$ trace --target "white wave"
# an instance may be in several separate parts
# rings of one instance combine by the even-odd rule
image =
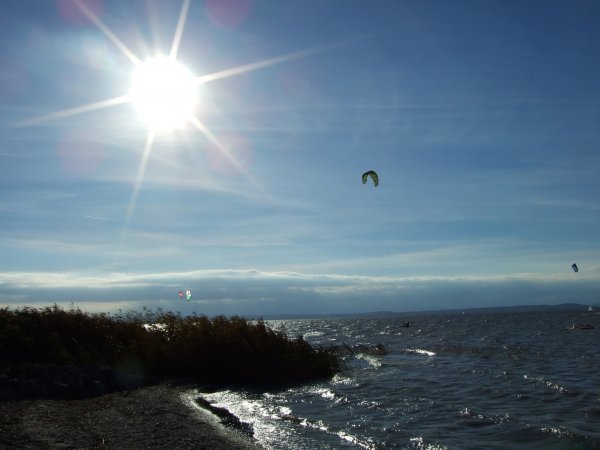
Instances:
[[[321,331],[310,331],[303,334],[304,338],[313,337],[319,337],[324,335],[325,334]]]
[[[555,427],[549,426],[551,427],[542,427],[541,430],[542,432],[552,434],[557,436],[561,438],[573,438],[577,436],[576,434],[570,431],[564,427],[563,426],[559,427]]]
[[[378,448],[371,442],[366,441],[358,438],[357,437],[343,431],[336,432],[341,439],[362,448],[369,449],[374,449]]]
[[[336,397],[335,393],[333,393],[330,389],[324,388],[314,388],[309,391],[313,394],[318,395],[325,399],[330,400],[334,400]]]
[[[422,349],[414,349],[406,348],[408,349],[403,349],[404,352],[411,353],[419,354],[428,356],[433,357],[431,356],[436,356],[436,353],[434,352]]]
[[[343,385],[357,387],[359,386],[359,384],[356,380],[356,379],[350,377],[346,377],[339,374],[335,374],[332,380],[333,385],[334,384]]]
[[[286,416],[281,409],[274,405],[269,405],[259,399],[254,399],[248,398],[241,393],[227,390],[223,391],[207,393],[197,393],[214,406],[226,409],[241,421],[251,425],[254,432],[254,437],[259,443],[267,448],[276,448],[278,442],[285,442],[293,439],[293,434],[288,430],[277,425],[277,422]]]
[[[417,437],[411,438],[410,440],[417,449],[422,450],[447,450],[448,448],[449,447],[433,444],[428,444],[424,442],[423,437],[419,436]]]
[[[547,380],[542,377],[531,377],[527,375],[523,375],[524,379],[530,382],[537,383],[545,386],[553,390],[555,390],[561,393],[573,395],[577,392],[565,386],[561,386],[560,384]]]
[[[366,361],[368,364],[375,368],[380,368],[382,364],[378,359],[378,358],[372,355],[366,355],[361,353],[355,356],[357,357],[355,358]]]

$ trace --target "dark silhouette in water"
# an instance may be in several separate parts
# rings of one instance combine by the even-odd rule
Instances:
[[[572,330],[590,330],[596,328],[591,324],[578,324],[572,323],[572,325],[567,329]]]

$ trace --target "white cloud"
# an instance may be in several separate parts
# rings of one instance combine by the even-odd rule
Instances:
[[[407,311],[509,305],[571,302],[594,303],[600,282],[599,271],[575,276],[568,274],[524,274],[512,276],[475,276],[447,277],[425,276],[399,277],[340,275],[334,274],[317,275],[292,272],[268,272],[255,269],[238,269],[138,274],[124,273],[111,273],[100,275],[80,274],[72,272],[59,273],[41,272],[6,272],[0,274],[0,300],[7,306],[15,307],[30,304],[36,305],[75,302],[77,306],[85,305],[86,310],[111,311],[118,309],[138,309],[143,307],[181,310],[185,312],[196,311],[210,315],[225,314],[259,315],[277,313],[341,313],[380,310]],[[180,301],[178,290],[188,288],[193,292],[193,302]]]

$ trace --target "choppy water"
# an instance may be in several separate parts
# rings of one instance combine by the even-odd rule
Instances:
[[[574,312],[570,313],[525,313],[420,315],[391,318],[269,321],[271,328],[283,330],[292,338],[300,334],[312,344],[340,345],[341,349],[355,349],[345,356],[349,368],[331,380],[282,391],[266,392],[243,392],[225,391],[201,394],[205,399],[228,410],[253,427],[256,439],[266,448],[279,449],[379,448],[438,449],[600,449],[600,315]],[[567,330],[573,322],[594,324],[593,330]],[[384,344],[387,354],[377,354],[376,344]],[[400,326],[406,320],[410,321],[410,328]]]

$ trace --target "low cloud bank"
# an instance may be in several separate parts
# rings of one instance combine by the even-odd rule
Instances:
[[[90,312],[140,309],[145,306],[151,309],[161,308],[185,313],[241,315],[351,313],[385,310],[401,312],[498,306],[571,303],[595,304],[600,286],[600,279],[597,275],[567,276],[562,274],[554,276],[527,274],[499,277],[388,277],[336,275],[315,275],[292,272],[269,272],[250,269],[246,270],[211,270],[175,273],[136,274],[122,273],[95,274],[28,272],[12,272],[0,273],[0,305],[13,308],[24,306],[42,306],[56,303],[63,306],[74,305]],[[193,295],[191,303],[179,297],[178,291],[190,289]]]

